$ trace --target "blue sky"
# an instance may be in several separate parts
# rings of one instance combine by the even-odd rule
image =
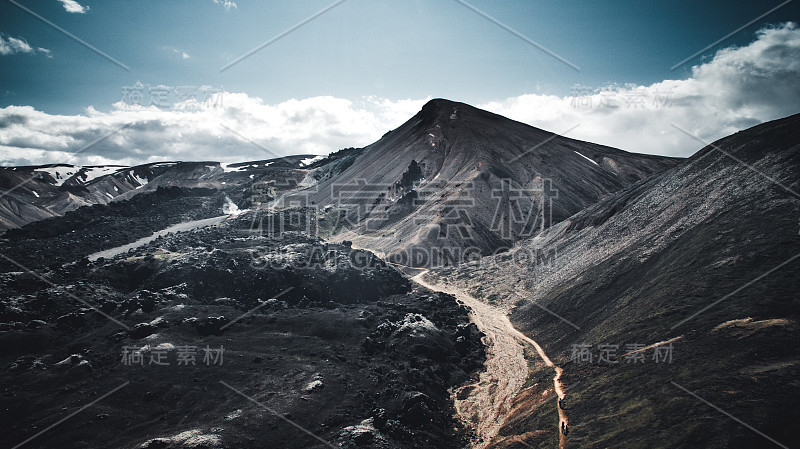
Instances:
[[[15,0],[127,66],[127,71],[9,2],[0,1],[0,31],[6,51],[0,53],[0,108],[26,106],[50,115],[88,115],[87,110],[112,113],[124,87],[138,82],[151,86],[213,86],[232,93],[241,93],[269,105],[325,96],[357,103],[365,98],[394,102],[442,97],[477,105],[502,104],[525,95],[573,96],[577,85],[598,89],[611,85],[651,86],[665,81],[692,78],[692,67],[711,61],[719,49],[748,46],[765,26],[782,24],[800,19],[800,2],[789,2],[674,70],[672,66],[782,3],[777,1],[644,2],[640,1],[500,2],[473,0],[468,3],[580,68],[575,69],[512,34],[455,0],[366,1],[348,0],[222,72],[220,68],[333,3],[331,1],[253,1],[175,0],[171,1]],[[13,161],[11,138],[0,133],[1,161]],[[408,113],[411,103],[394,109],[400,115]],[[353,145],[367,144],[359,137]],[[577,135],[592,141],[591,135]]]

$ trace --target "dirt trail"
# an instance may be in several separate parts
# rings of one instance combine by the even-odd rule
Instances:
[[[508,327],[513,335],[522,340],[532,345],[543,360],[547,366],[553,367],[556,373],[553,379],[555,391],[557,395],[557,400],[563,401],[565,397],[564,389],[560,379],[563,373],[563,369],[554,364],[545,353],[539,344],[514,328],[507,316],[503,314],[503,317],[507,323]],[[568,427],[568,418],[564,410],[557,404],[557,408],[559,415],[559,448],[563,449],[566,448],[566,436],[562,430]]]
[[[461,420],[475,427],[478,440],[473,443],[473,448],[484,449],[497,434],[511,410],[511,404],[514,397],[523,386],[528,375],[528,366],[520,340],[532,345],[547,366],[553,367],[556,372],[554,379],[554,386],[557,397],[562,400],[565,396],[560,379],[563,369],[554,365],[537,343],[514,328],[504,311],[477,300],[462,290],[451,286],[430,284],[422,278],[429,271],[425,270],[410,279],[426,288],[451,294],[471,309],[471,319],[485,335],[486,353],[486,370],[481,373],[476,383],[464,386],[453,392],[453,397],[457,414]],[[566,437],[561,430],[562,423],[567,424],[567,416],[559,406],[559,447],[563,449],[566,445]]]

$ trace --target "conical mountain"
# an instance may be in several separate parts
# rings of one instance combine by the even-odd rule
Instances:
[[[319,225],[327,233],[393,257],[399,264],[424,265],[458,261],[476,254],[485,254],[509,247],[521,238],[529,237],[585,208],[606,196],[678,164],[680,159],[629,153],[618,149],[567,138],[459,102],[437,99],[429,102],[412,118],[351,158],[346,168],[322,173],[313,196],[316,203],[329,211]],[[428,261],[413,260],[411,253],[416,247],[428,255]],[[455,251],[459,255],[436,258],[440,251]]]

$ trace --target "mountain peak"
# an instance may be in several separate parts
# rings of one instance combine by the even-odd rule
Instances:
[[[437,98],[429,101],[422,107],[421,111],[423,118],[428,119],[444,118],[445,119],[457,119],[459,110],[476,110],[476,108],[466,104],[445,99]]]
[[[430,124],[433,123],[441,125],[447,123],[451,125],[457,126],[462,129],[493,127],[503,126],[501,127],[523,127],[527,129],[539,129],[526,124],[522,123],[480,108],[464,103],[441,98],[437,98],[429,101],[423,106],[419,114],[424,123]]]
[[[443,106],[447,107],[448,106],[452,106],[465,105],[465,103],[458,102],[451,100],[443,98],[435,98],[430,100],[424,105],[422,109],[424,110],[428,108],[440,107]]]

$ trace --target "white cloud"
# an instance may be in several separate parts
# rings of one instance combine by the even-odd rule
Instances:
[[[184,51],[181,50],[174,47],[166,46],[165,45],[164,49],[169,50],[176,54],[181,55],[179,56],[183,59],[190,59],[190,58],[189,54]]]
[[[64,7],[67,12],[72,13],[82,13],[80,14],[86,13],[89,9],[89,7],[80,5],[77,1],[73,0],[58,0]]]
[[[268,158],[281,155],[305,153],[324,154],[346,147],[367,145],[413,116],[428,99],[392,100],[369,96],[356,101],[331,97],[293,99],[272,105],[242,93],[222,93],[221,103],[200,104],[191,99],[169,110],[116,103],[110,112],[101,112],[89,107],[84,115],[51,115],[28,106],[10,106],[0,110],[0,165],[55,163],[96,164],[115,163],[130,164],[164,160],[217,160],[228,162]],[[745,47],[721,49],[711,60],[693,68],[692,76],[683,80],[668,80],[647,86],[621,86],[569,97],[528,94],[478,106],[559,134],[580,123],[568,136],[638,152],[687,156],[703,146],[672,127],[672,122],[710,141],[768,120],[800,112],[800,31],[794,23],[759,31],[755,41]],[[111,136],[79,154],[74,154],[86,145],[113,132]],[[248,140],[270,150],[265,152]]]
[[[6,56],[18,53],[29,53],[33,54],[40,53],[46,55],[47,57],[51,57],[51,51],[47,49],[39,47],[40,48],[33,48],[22,38],[17,38],[0,33],[0,55]]]
[[[186,101],[169,110],[119,103],[108,113],[88,108],[85,115],[51,115],[28,106],[10,106],[0,110],[0,165],[11,165],[48,163],[103,164],[111,163],[130,164],[166,160],[217,160],[227,162],[269,158],[300,153],[325,154],[345,147],[368,145],[388,130],[397,127],[420,109],[428,99],[396,101],[374,98],[365,98],[357,102],[331,97],[317,97],[300,100],[292,99],[272,106],[242,93],[222,93],[220,102],[199,103],[194,100]],[[105,136],[109,137],[77,154],[85,146]]]
[[[793,22],[779,26],[762,29],[748,46],[721,49],[710,61],[693,67],[692,76],[684,80],[667,80],[647,86],[618,86],[583,92],[578,88],[572,96],[562,97],[530,94],[490,103],[479,106],[497,113],[535,126],[559,133],[579,124],[568,136],[637,152],[679,156],[688,156],[698,149],[701,144],[672,127],[672,123],[695,133],[704,140],[712,141],[757,124],[800,112],[800,30]]]
[[[216,4],[220,4],[224,6],[226,10],[230,10],[232,8],[238,8],[237,4],[234,1],[230,0],[214,0],[212,1]]]

